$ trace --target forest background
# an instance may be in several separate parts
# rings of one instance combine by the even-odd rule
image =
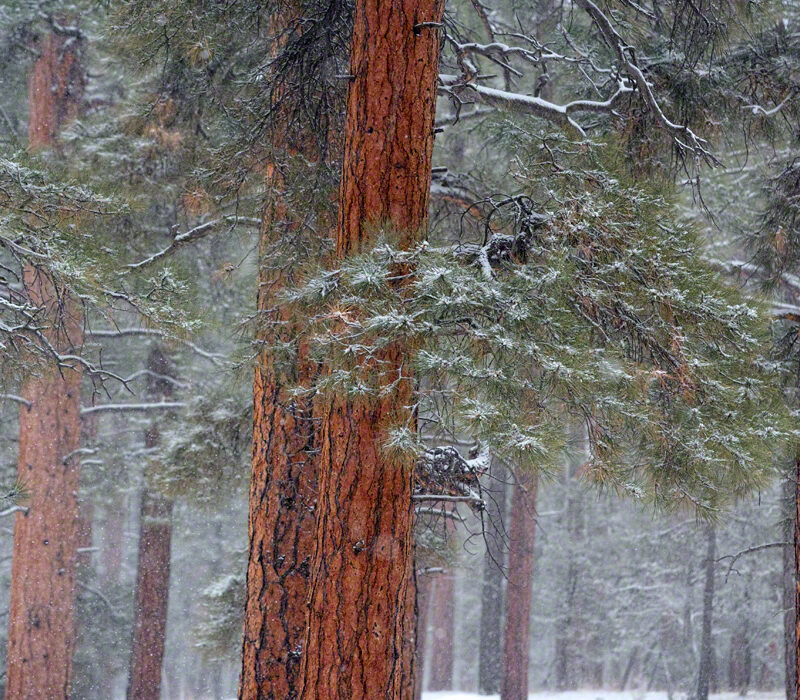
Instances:
[[[800,326],[796,148],[800,13],[795,3],[707,0],[470,2],[151,2],[8,2],[0,10],[0,463],[5,490],[0,548],[6,697],[158,697],[357,697],[358,666],[325,679],[378,625],[393,630],[361,660],[377,685],[362,688],[364,698],[456,689],[523,698],[529,689],[656,689],[703,698],[716,691],[784,691],[797,698],[797,339]],[[328,656],[332,590],[340,620],[355,620]],[[371,576],[386,577],[395,605],[387,606]]]

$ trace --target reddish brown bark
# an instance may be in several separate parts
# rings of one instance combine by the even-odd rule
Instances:
[[[30,495],[27,514],[18,513],[15,520],[8,649],[6,698],[69,697],[72,665],[74,619],[73,612],[76,562],[78,507],[78,459],[67,457],[80,446],[80,372],[66,368],[61,375],[56,368],[47,368],[40,378],[26,380],[22,394],[32,405],[21,409],[20,420],[19,475]]]
[[[529,645],[535,534],[535,512],[538,481],[536,475],[528,475],[515,485],[512,498],[509,538],[509,548],[506,615],[501,700],[528,700]]]
[[[140,534],[134,616],[133,643],[127,697],[131,700],[151,700],[160,696],[161,674],[166,628],[173,502],[146,488],[142,493]]]
[[[141,495],[140,530],[134,611],[133,638],[127,695],[130,700],[151,700],[160,696],[168,605],[173,502],[146,485]],[[167,380],[158,378],[172,376],[166,356],[155,346],[148,357],[148,368],[152,374],[148,380],[148,393],[151,400],[162,400],[172,396],[172,384]],[[159,432],[155,424],[145,432],[145,446],[150,450],[159,444]]]
[[[307,623],[307,597],[314,542],[314,525],[317,479],[316,440],[310,397],[290,397],[286,389],[309,384],[317,366],[308,357],[307,346],[301,341],[294,357],[277,371],[270,348],[279,340],[286,344],[302,330],[276,299],[281,290],[295,283],[292,277],[297,261],[279,245],[288,234],[297,242],[309,213],[288,210],[284,194],[285,182],[277,164],[270,163],[266,176],[267,199],[262,220],[257,304],[260,326],[255,339],[263,345],[254,372],[254,424],[249,511],[249,562],[239,695],[241,700],[272,700],[296,698],[299,668]],[[276,125],[269,145],[274,154],[301,155],[307,162],[324,166],[319,149],[335,151],[340,139],[321,123],[312,135],[301,120],[294,119],[295,97],[279,87],[280,102],[272,118]],[[295,2],[281,3],[271,21],[277,40],[273,50],[276,57],[302,28],[302,8]],[[323,214],[315,223],[319,231],[333,230],[333,216],[326,222]],[[284,85],[307,78],[283,74]],[[307,246],[306,252],[318,246],[318,242]]]
[[[77,38],[51,32],[40,39],[38,47],[40,56],[35,64],[28,81],[29,116],[28,131],[30,148],[34,149],[52,146],[60,130],[66,123],[77,115],[85,84],[79,61],[79,42]]]
[[[39,376],[26,378],[20,393],[30,404],[21,408],[18,474],[30,495],[26,514],[17,514],[15,522],[9,625],[6,698],[70,697],[74,636],[74,604],[78,511],[77,501],[79,464],[75,451],[80,447],[80,366],[58,368],[52,365],[43,368]],[[58,130],[77,110],[84,85],[78,61],[79,43],[51,34],[42,39],[40,56],[32,70],[28,83],[30,149],[51,146]],[[52,327],[47,331],[49,342],[62,354],[75,354],[82,344],[82,314],[79,306],[58,290],[44,273],[28,266],[23,279],[30,301],[43,309],[42,319]]]
[[[448,570],[435,577],[433,584],[433,592],[431,609],[432,623],[429,684],[428,689],[432,691],[451,690],[453,682],[454,652],[454,624],[455,580],[452,570]]]
[[[398,382],[396,391],[379,400],[349,401],[337,395],[316,401],[315,410],[320,419],[319,491],[307,637],[300,673],[301,697],[357,700],[361,698],[412,698],[414,690],[415,618],[411,491],[415,472],[412,458],[389,459],[381,450],[387,427],[395,422],[412,423],[408,411],[412,388],[410,379]],[[336,251],[338,258],[357,252],[368,241],[370,223],[391,222],[405,244],[413,242],[425,226],[428,206],[439,47],[439,30],[419,24],[442,21],[443,0],[404,0],[390,3],[373,0],[360,0],[355,8],[345,140]],[[379,359],[390,374],[409,376],[402,347],[392,346]]]
[[[306,601],[314,539],[314,507],[316,496],[316,468],[312,453],[313,434],[310,407],[307,401],[287,399],[281,388],[297,383],[298,377],[277,376],[269,351],[261,354],[254,373],[254,429],[250,494],[249,535],[250,545],[240,687],[240,699],[274,700],[296,697],[297,673],[306,626]],[[273,288],[265,283],[259,288],[258,309],[264,312],[272,305],[273,298],[266,293]],[[301,362],[297,368],[299,373],[307,374]],[[265,227],[272,216],[265,216]]]

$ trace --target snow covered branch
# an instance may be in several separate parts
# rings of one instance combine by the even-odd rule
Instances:
[[[30,401],[20,396],[12,394],[0,394],[0,399],[4,399],[14,401],[18,403],[22,404],[30,408],[32,405]]]
[[[464,502],[473,504],[481,507],[485,506],[485,501],[481,498],[477,496],[457,496],[442,494],[415,494],[411,496],[412,501],[418,502],[423,501],[448,502]]]
[[[574,120],[572,115],[582,112],[592,112],[613,114],[615,106],[621,97],[633,92],[633,88],[625,81],[619,81],[616,92],[605,101],[578,100],[562,105],[550,102],[539,97],[510,92],[480,85],[473,82],[463,83],[461,76],[448,75],[442,74],[440,78],[439,94],[449,96],[460,101],[463,95],[467,95],[486,105],[520,114],[532,115],[564,127],[572,128],[584,139],[586,135],[584,129]]]
[[[776,115],[791,99],[794,95],[790,93],[778,104],[774,108],[767,109],[757,104],[744,105],[741,109],[751,111],[753,115],[758,116],[770,117]]]
[[[634,82],[638,91],[662,128],[672,133],[673,138],[678,147],[693,154],[714,165],[718,165],[719,161],[711,154],[706,140],[699,137],[688,127],[674,123],[667,118],[653,92],[650,84],[635,59],[633,48],[626,43],[600,8],[591,0],[575,0],[577,5],[589,15],[599,30],[605,42],[615,53],[621,66]]]
[[[199,225],[183,233],[175,235],[171,243],[165,248],[138,262],[125,265],[128,270],[136,270],[146,267],[171,254],[181,247],[205,237],[211,233],[222,223],[228,223],[232,226],[243,225],[259,226],[261,221],[254,218],[231,216],[225,216]]]
[[[102,412],[145,412],[153,410],[172,410],[186,407],[186,402],[156,402],[152,403],[133,403],[111,404],[104,404],[88,407],[81,408],[81,416]]]
[[[724,579],[727,580],[737,560],[746,554],[753,553],[764,550],[779,547],[789,546],[793,544],[792,542],[779,541],[777,542],[772,542],[751,547],[742,550],[734,555],[727,555],[720,558],[716,561],[720,562],[726,559],[731,559]]]
[[[89,329],[85,335],[97,338],[112,338],[138,336],[143,336],[158,337],[170,341],[176,341],[189,348],[192,352],[217,365],[221,364],[224,359],[224,355],[207,351],[190,341],[182,338],[177,338],[157,329],[147,328],[120,328],[116,329]]]

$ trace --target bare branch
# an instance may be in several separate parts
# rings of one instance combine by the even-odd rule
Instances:
[[[186,402],[156,402],[152,403],[134,403],[112,404],[103,404],[95,406],[81,408],[80,415],[82,416],[102,412],[145,412],[153,410],[172,410],[186,407]]]
[[[0,399],[5,399],[17,402],[26,406],[29,408],[32,406],[32,402],[20,396],[12,394],[0,394]]]
[[[146,267],[171,254],[181,247],[205,237],[211,233],[222,223],[228,223],[233,227],[239,225],[260,225],[260,220],[253,218],[230,216],[226,216],[199,225],[181,234],[176,235],[167,247],[136,263],[127,264],[125,267],[130,270],[136,270]]]
[[[779,541],[764,544],[747,548],[733,555],[727,555],[719,558],[716,562],[720,562],[726,559],[731,559],[725,577],[726,582],[735,563],[739,558],[747,554],[756,552],[772,548],[788,546],[792,544],[791,542]]]
[[[115,330],[89,329],[86,333],[87,336],[99,338],[113,338],[131,336],[143,336],[158,337],[167,340],[173,340],[182,344],[190,349],[196,354],[218,365],[226,358],[223,354],[208,352],[190,341],[185,339],[175,337],[158,329],[144,328],[120,328]]]
[[[689,152],[713,165],[719,165],[720,161],[711,154],[706,140],[699,137],[688,127],[673,123],[664,114],[643,72],[636,62],[632,49],[621,37],[608,18],[592,0],[576,0],[576,4],[587,12],[598,28],[606,43],[616,54],[621,66],[633,81],[645,102],[655,116],[657,123],[664,129],[672,133],[673,138],[678,147]]]

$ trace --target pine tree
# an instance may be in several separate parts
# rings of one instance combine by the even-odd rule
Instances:
[[[309,603],[309,625],[301,668],[301,697],[411,697],[414,686],[415,593],[414,584],[411,493],[414,479],[414,461],[407,456],[391,457],[384,452],[381,433],[389,428],[389,421],[414,422],[409,406],[412,388],[403,346],[399,342],[364,363],[366,372],[377,362],[392,383],[383,397],[357,399],[336,395],[319,398],[314,409],[320,420],[320,475]],[[402,244],[410,247],[423,235],[428,207],[439,41],[443,2],[410,0],[388,4],[368,0],[356,3],[350,65],[350,76],[335,256],[342,261],[368,246],[370,227],[386,222],[398,230]]]
[[[503,666],[501,696],[502,700],[525,700],[528,696],[530,633],[530,621],[534,556],[534,542],[536,525],[535,512],[538,483],[535,473],[514,484],[511,507],[509,537],[509,560],[503,654]]]
[[[27,378],[22,390],[23,404],[20,415],[19,477],[31,494],[26,513],[18,515],[15,524],[12,587],[9,621],[8,680],[6,692],[9,697],[33,697],[70,696],[74,626],[73,617],[77,558],[78,486],[78,462],[75,455],[80,446],[80,407],[82,366],[46,366],[41,376]],[[29,142],[31,148],[51,147],[59,130],[76,112],[84,85],[80,65],[80,44],[74,36],[51,32],[42,39],[41,52],[29,78]],[[58,354],[75,355],[83,343],[81,306],[67,293],[59,290],[45,272],[28,265],[25,271],[25,286],[33,305],[45,309],[53,330],[48,340]]]
[[[168,607],[173,501],[146,483],[141,495],[137,576],[135,593],[133,637],[127,697],[136,700],[158,697],[160,693]],[[152,401],[165,401],[172,397],[174,373],[164,352],[156,344],[150,351],[148,359],[148,398]],[[144,440],[146,449],[152,450],[158,446],[160,438],[158,424],[153,424],[147,429]]]

